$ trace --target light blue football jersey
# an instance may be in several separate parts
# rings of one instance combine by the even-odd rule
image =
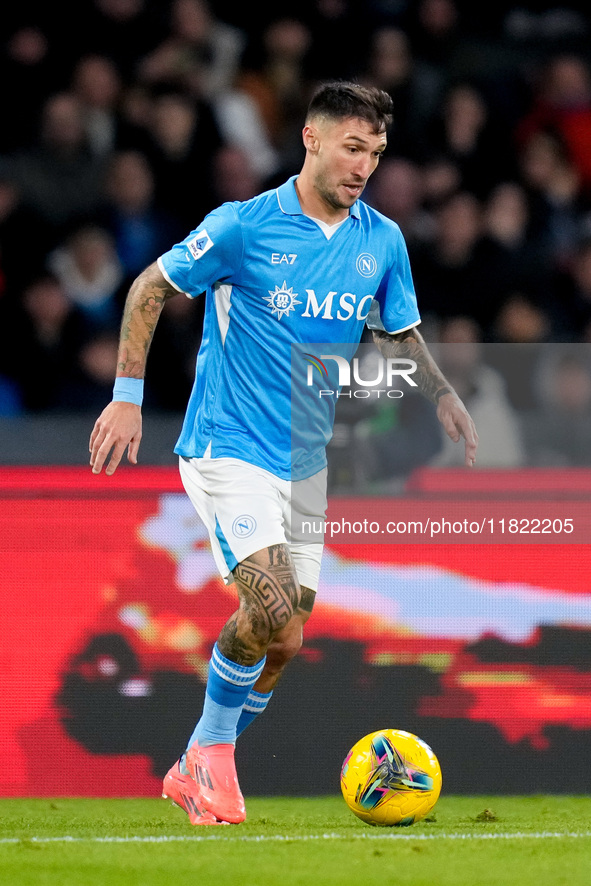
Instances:
[[[292,371],[305,380],[308,357],[314,357],[314,343],[331,344],[331,352],[352,357],[366,325],[396,333],[417,325],[420,320],[406,247],[398,225],[358,200],[343,223],[329,238],[318,223],[302,213],[293,177],[281,186],[245,202],[226,203],[211,212],[189,236],[158,259],[160,270],[175,288],[193,298],[205,292],[206,302],[202,342],[197,359],[195,381],[175,453],[187,457],[236,457],[264,468],[284,479],[309,477],[326,466],[325,447],[332,433],[334,398],[309,396],[301,406],[302,383],[295,399]],[[297,415],[292,413],[292,399],[298,400]]]

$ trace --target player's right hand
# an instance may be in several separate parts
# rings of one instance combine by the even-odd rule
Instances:
[[[111,454],[105,469],[106,475],[112,475],[117,468],[126,449],[128,461],[132,464],[137,464],[137,456],[142,434],[142,421],[141,408],[134,404],[121,401],[112,401],[103,411],[96,422],[91,435],[89,447],[90,453],[90,465],[94,474],[99,474]]]

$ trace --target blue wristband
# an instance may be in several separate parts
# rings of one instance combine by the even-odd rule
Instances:
[[[117,377],[114,384],[113,393],[113,401],[119,401],[132,403],[139,406],[142,406],[144,381],[145,380],[127,377]]]

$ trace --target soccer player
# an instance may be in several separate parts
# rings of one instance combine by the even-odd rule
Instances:
[[[464,405],[438,369],[417,329],[420,320],[406,248],[398,226],[359,199],[387,144],[393,102],[384,91],[344,82],[323,84],[311,99],[303,131],[305,157],[301,172],[277,188],[242,203],[226,203],[210,213],[197,228],[140,274],[130,288],[124,311],[113,400],[97,420],[90,439],[92,472],[113,475],[126,449],[129,462],[136,464],[141,435],[141,401],[148,348],[165,301],[182,293],[194,297],[207,292],[203,337],[197,360],[195,381],[177,447],[181,475],[188,495],[209,530],[213,554],[224,581],[236,584],[238,607],[222,629],[212,652],[202,714],[183,754],[165,777],[163,793],[185,809],[192,824],[239,823],[246,815],[233,760],[236,737],[266,707],[283,668],[301,647],[303,628],[312,611],[320,569],[322,539],[302,539],[291,527],[297,516],[323,520],[326,506],[326,443],[330,437],[333,410],[328,398],[318,398],[315,408],[299,417],[310,424],[293,445],[291,411],[291,346],[320,342],[354,351],[367,323],[383,356],[416,361],[414,378],[423,393],[437,405],[437,416],[453,441],[464,437],[466,465],[474,464],[478,435]],[[305,494],[294,495],[301,482]]]

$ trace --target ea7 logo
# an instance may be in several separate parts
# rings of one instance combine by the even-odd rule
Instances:
[[[297,254],[287,254],[271,253],[271,262],[274,264],[286,264],[293,265],[297,257]]]

